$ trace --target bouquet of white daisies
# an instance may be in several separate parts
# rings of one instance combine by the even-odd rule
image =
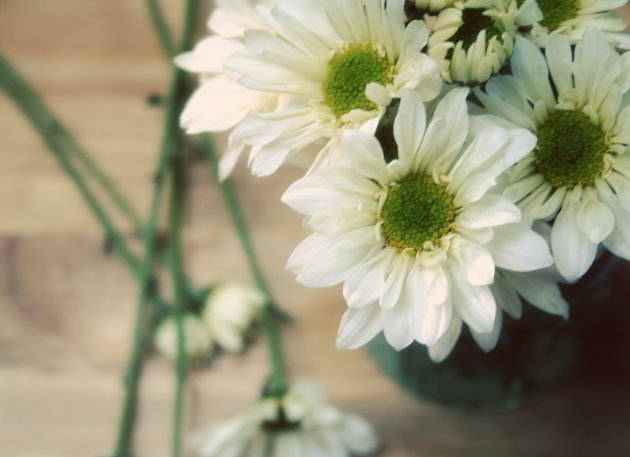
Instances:
[[[180,122],[189,133],[229,131],[229,144],[221,160],[221,175],[227,177],[244,151],[253,175],[268,176],[284,164],[303,166],[306,175],[288,187],[281,200],[306,217],[305,225],[311,233],[294,251],[286,265],[302,284],[315,288],[342,284],[347,309],[339,325],[338,348],[359,348],[382,332],[390,346],[400,351],[415,341],[426,346],[432,359],[439,362],[449,355],[466,323],[478,345],[488,352],[498,343],[504,312],[516,319],[522,314],[521,299],[551,314],[568,317],[569,308],[556,283],[576,281],[586,273],[602,247],[625,259],[630,257],[630,54],[616,51],[630,46],[625,23],[613,10],[627,1],[527,0],[410,1],[396,0],[268,0],[255,5],[242,1],[220,1],[208,24],[213,35],[199,42],[193,51],[177,56],[176,65],[200,75],[200,85],[183,112]]]

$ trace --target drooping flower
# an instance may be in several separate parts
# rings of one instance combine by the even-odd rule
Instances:
[[[192,313],[186,313],[182,319],[182,327],[184,338],[184,344],[183,349],[184,355],[190,362],[197,363],[201,363],[210,358],[214,352],[213,339],[210,330],[202,319],[198,316]],[[154,344],[159,353],[172,361],[176,360],[178,343],[177,342],[177,325],[174,317],[166,317],[157,328],[154,335]]]
[[[441,79],[435,63],[421,51],[427,41],[428,31],[423,21],[416,21],[405,27],[404,0],[349,0],[341,2],[334,0],[303,0],[295,2],[283,2],[269,12],[267,20],[272,31],[250,30],[245,32],[246,50],[231,55],[223,64],[231,73],[239,75],[237,82],[247,88],[265,93],[291,95],[290,101],[271,112],[248,115],[235,129],[234,136],[253,147],[249,160],[255,175],[270,175],[284,162],[295,158],[302,149],[311,144],[321,145],[330,139],[339,137],[343,130],[365,127],[373,130],[388,105],[405,88],[415,89],[425,101],[436,97],[441,90]],[[325,162],[325,158],[319,157],[319,162]]]
[[[260,291],[235,283],[221,283],[213,289],[207,298],[202,312],[202,316],[216,344],[224,350],[233,353],[242,351],[245,345],[246,340],[254,325],[260,318],[261,309],[265,301],[265,296]]]
[[[201,457],[295,457],[299,456],[320,457],[360,455],[371,453],[378,447],[379,441],[372,427],[360,416],[340,411],[327,403],[324,392],[319,386],[312,384],[299,384],[280,397],[269,397],[261,400],[247,412],[227,422],[210,428],[197,434],[191,441],[192,447]]]
[[[477,90],[476,95],[487,110],[537,134],[538,141],[536,149],[505,174],[504,195],[518,204],[527,219],[552,221],[551,246],[557,269],[571,282],[583,275],[593,262],[600,242],[616,255],[630,260],[630,160],[628,154],[630,142],[630,52],[620,56],[597,29],[588,28],[573,51],[568,39],[560,34],[551,35],[547,43],[546,56],[529,41],[519,37],[511,63],[513,76],[501,76],[489,81],[485,91]]]
[[[539,47],[545,47],[551,33],[560,33],[566,36],[571,43],[576,43],[581,37],[587,27],[594,27],[601,31],[613,45],[626,49],[630,49],[630,36],[626,31],[627,23],[613,10],[627,4],[627,0],[535,0],[542,14],[540,20],[533,23],[530,33],[532,39]],[[520,6],[524,0],[518,0]]]
[[[283,195],[282,200],[307,217],[307,226],[314,232],[295,249],[287,265],[297,276],[298,281],[311,287],[325,287],[344,282],[343,293],[349,307],[342,319],[336,344],[341,348],[360,348],[382,330],[390,345],[397,349],[404,348],[414,340],[433,348],[433,354],[444,356],[451,350],[463,320],[475,333],[484,334],[492,332],[497,314],[497,303],[490,287],[495,277],[495,266],[510,271],[532,271],[552,264],[546,241],[526,226],[518,224],[521,213],[508,199],[488,192],[503,171],[530,151],[535,146],[535,136],[524,129],[487,125],[485,118],[468,116],[466,101],[469,89],[459,88],[451,91],[439,102],[428,125],[425,107],[418,95],[409,90],[404,92],[393,128],[396,150],[384,152],[376,138],[361,131],[344,132],[338,153],[338,165],[297,181]]]
[[[180,122],[189,134],[197,134],[203,132],[220,132],[230,130],[249,113],[273,111],[279,100],[275,94],[250,90],[236,83],[239,73],[227,73],[223,67],[223,63],[228,56],[239,50],[244,49],[244,31],[250,29],[269,29],[261,15],[275,4],[275,0],[262,0],[256,8],[247,0],[217,0],[217,5],[208,22],[208,26],[213,35],[201,40],[192,51],[178,55],[174,61],[176,65],[185,70],[199,75],[199,87],[192,95],[182,112]],[[246,145],[230,133],[227,146],[219,165],[219,175],[222,180],[230,175]]]
[[[512,53],[514,41],[518,31],[518,27],[531,24],[539,15],[537,9],[532,10],[533,0],[529,0],[519,9],[516,0],[469,0],[464,2],[456,2],[452,7],[442,10],[437,18],[430,35],[428,53],[438,63],[442,75],[446,81],[476,85],[484,82],[499,71]]]

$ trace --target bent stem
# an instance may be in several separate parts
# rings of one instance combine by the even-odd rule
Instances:
[[[272,297],[255,252],[241,207],[230,179],[220,180],[218,172],[219,159],[213,142],[208,134],[202,134],[200,138],[202,152],[205,156],[216,182],[242,247],[246,255],[250,269],[258,287],[266,295],[266,301],[262,310],[262,323],[266,338],[270,355],[271,373],[265,387],[265,395],[280,396],[284,394],[288,388],[288,384],[280,337],[277,323],[278,317],[287,318],[279,309]]]
[[[0,55],[0,86],[22,112],[38,132],[65,172],[75,184],[84,200],[97,219],[104,231],[107,239],[135,275],[139,270],[139,264],[138,260],[127,247],[125,241],[113,225],[102,207],[79,172],[72,164],[68,156],[68,149],[73,151],[75,143],[71,139],[68,133],[42,102],[35,92],[2,55]]]
[[[146,5],[148,10],[152,25],[155,31],[163,51],[168,59],[172,58],[175,53],[175,48],[169,31],[166,22],[158,4],[157,0],[145,0]]]

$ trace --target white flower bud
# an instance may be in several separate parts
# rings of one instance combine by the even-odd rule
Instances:
[[[213,343],[210,329],[201,318],[193,314],[186,314],[183,318],[184,348],[184,352],[187,358],[192,361],[200,361],[211,356],[213,351]],[[167,317],[158,327],[154,335],[154,342],[155,346],[160,353],[171,360],[175,360],[177,353],[177,328],[175,319],[172,317]]]
[[[262,306],[265,301],[265,296],[260,291],[234,283],[223,283],[215,288],[209,295],[206,301],[202,316],[216,343],[227,352],[240,352],[244,347],[246,338],[254,323],[258,320]]]

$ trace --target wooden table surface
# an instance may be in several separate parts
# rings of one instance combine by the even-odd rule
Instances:
[[[138,286],[116,256],[104,255],[102,232],[73,187],[29,124],[6,97],[0,95],[0,453],[3,457],[93,457],[111,455],[122,392],[121,377],[129,346]],[[334,404],[361,413],[377,427],[385,443],[384,456],[473,457],[549,456],[630,457],[630,380],[627,355],[612,361],[624,367],[604,365],[602,376],[586,376],[568,383],[559,391],[515,412],[482,414],[447,410],[411,398],[381,374],[363,351],[338,352],[334,346],[337,325],[344,308],[339,288],[310,290],[298,285],[284,266],[290,252],[305,237],[299,217],[278,201],[284,189],[301,174],[288,168],[265,180],[251,177],[240,165],[234,179],[266,274],[279,301],[295,318],[295,324],[283,331],[289,368],[294,379],[313,379],[325,385]],[[0,49],[34,85],[50,107],[108,173],[140,214],[145,216],[161,130],[162,110],[146,103],[147,94],[164,91],[170,74],[151,30],[142,0],[0,0]],[[198,286],[225,279],[251,283],[245,260],[207,168],[200,162],[190,170],[183,243],[186,270]],[[242,356],[219,358],[209,369],[193,374],[187,392],[186,431],[194,431],[238,413],[255,399],[266,370],[266,354],[261,341]],[[156,357],[148,363],[141,383],[141,404],[136,446],[138,457],[169,456],[173,380],[170,364]],[[178,23],[182,1],[162,0],[170,21]],[[137,249],[138,245],[122,218],[115,219]]]

